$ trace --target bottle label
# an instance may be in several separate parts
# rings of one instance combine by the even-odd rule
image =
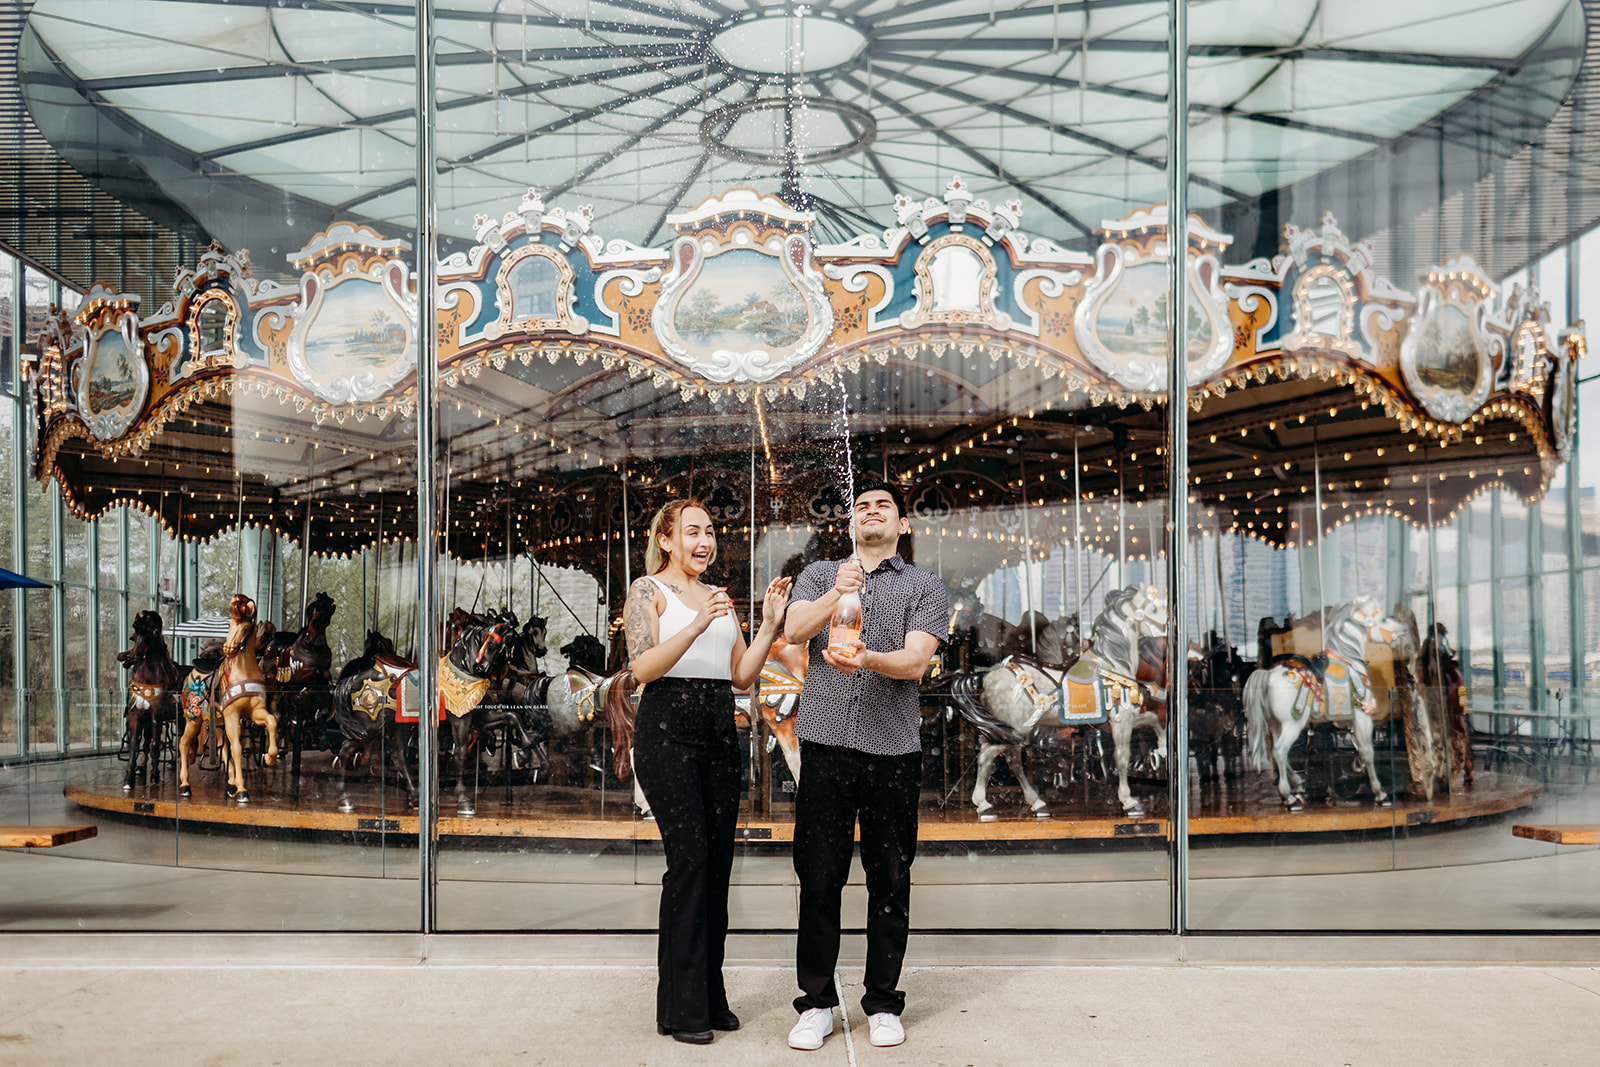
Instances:
[[[838,625],[830,626],[828,648],[840,651],[850,651],[853,647],[853,643],[859,640],[861,630],[860,626]]]

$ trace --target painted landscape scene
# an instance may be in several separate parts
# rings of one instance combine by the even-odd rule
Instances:
[[[346,374],[390,366],[407,357],[408,330],[400,315],[379,285],[361,280],[331,287],[325,295],[305,339],[305,359],[312,371],[320,377]]]
[[[1146,263],[1125,269],[1114,290],[1101,305],[1096,320],[1096,329],[1101,345],[1114,354],[1164,359],[1167,348],[1168,275],[1166,264]],[[1202,356],[1211,345],[1211,326],[1206,314],[1191,304],[1187,308],[1186,345],[1190,359]]]
[[[688,346],[706,351],[717,349],[742,350],[758,349],[779,350],[796,343],[804,333],[808,317],[801,295],[787,278],[779,261],[758,251],[736,250],[708,258],[678,306],[673,324]]]
[[[1416,373],[1420,382],[1442,391],[1464,395],[1471,394],[1477,383],[1479,368],[1478,352],[1471,323],[1466,314],[1453,305],[1440,304],[1423,325],[1416,342]]]
[[[90,370],[86,400],[88,411],[97,414],[113,412],[131,405],[134,401],[138,386],[132,355],[123,336],[115,331],[108,331],[101,336],[96,344],[94,361]]]

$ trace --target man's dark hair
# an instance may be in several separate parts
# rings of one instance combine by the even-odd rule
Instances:
[[[869,477],[858,481],[856,485],[852,506],[866,493],[874,491],[881,491],[887,493],[894,502],[898,517],[904,519],[909,518],[904,495],[898,485],[880,478]]]

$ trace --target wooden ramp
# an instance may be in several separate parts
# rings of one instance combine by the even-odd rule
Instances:
[[[48,848],[96,837],[98,828],[94,825],[46,825],[0,826],[0,848]]]
[[[1520,837],[1566,845],[1591,845],[1600,844],[1600,825],[1568,824],[1546,825],[1520,824],[1513,826],[1513,835]]]

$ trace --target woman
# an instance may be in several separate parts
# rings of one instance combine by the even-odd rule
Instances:
[[[734,725],[733,690],[753,685],[776,637],[791,585],[789,578],[774,579],[765,590],[761,626],[747,647],[726,591],[700,580],[716,556],[715,531],[707,509],[697,500],[668,502],[652,519],[646,551],[646,574],[631,586],[624,614],[633,674],[645,688],[636,721],[634,765],[662,837],[666,862],[659,918],[657,1031],[691,1045],[710,1043],[715,1030],[737,1030],[740,1021],[729,1008],[721,973],[728,920],[727,904],[742,770]]]

